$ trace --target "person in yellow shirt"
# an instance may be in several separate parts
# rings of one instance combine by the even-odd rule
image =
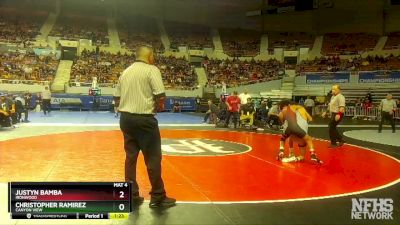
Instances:
[[[240,120],[241,122],[247,120],[249,120],[249,124],[252,128],[254,122],[254,118],[255,110],[250,97],[249,99],[248,97],[246,104],[242,105],[242,107],[240,109],[241,114],[240,115]]]

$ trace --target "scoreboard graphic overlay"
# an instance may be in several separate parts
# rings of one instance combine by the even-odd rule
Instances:
[[[130,202],[131,200],[131,184],[126,182],[86,182],[88,183],[76,182],[10,182],[8,185],[9,196],[8,197],[8,211],[11,215],[11,219],[127,219],[129,214],[132,210]]]

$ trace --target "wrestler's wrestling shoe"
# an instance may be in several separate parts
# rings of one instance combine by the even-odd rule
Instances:
[[[323,164],[323,161],[320,160],[316,155],[317,154],[311,154],[311,158],[310,156],[312,162],[319,164]]]
[[[302,157],[290,156],[292,157],[283,158],[282,161],[283,163],[298,162],[302,161],[305,159]]]
[[[277,157],[277,160],[280,161],[284,158],[284,150],[282,149],[280,149]]]

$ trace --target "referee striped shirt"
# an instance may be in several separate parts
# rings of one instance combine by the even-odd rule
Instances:
[[[152,65],[139,61],[134,63],[125,70],[120,77],[115,92],[113,96],[120,97],[119,111],[137,114],[156,114],[154,95],[161,95],[165,93],[165,89],[163,84],[160,70],[156,66]]]

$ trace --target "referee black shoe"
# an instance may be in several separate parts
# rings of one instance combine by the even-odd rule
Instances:
[[[172,207],[176,205],[176,199],[167,197],[164,198],[160,200],[151,200],[149,204],[149,207],[152,208],[167,208]]]

